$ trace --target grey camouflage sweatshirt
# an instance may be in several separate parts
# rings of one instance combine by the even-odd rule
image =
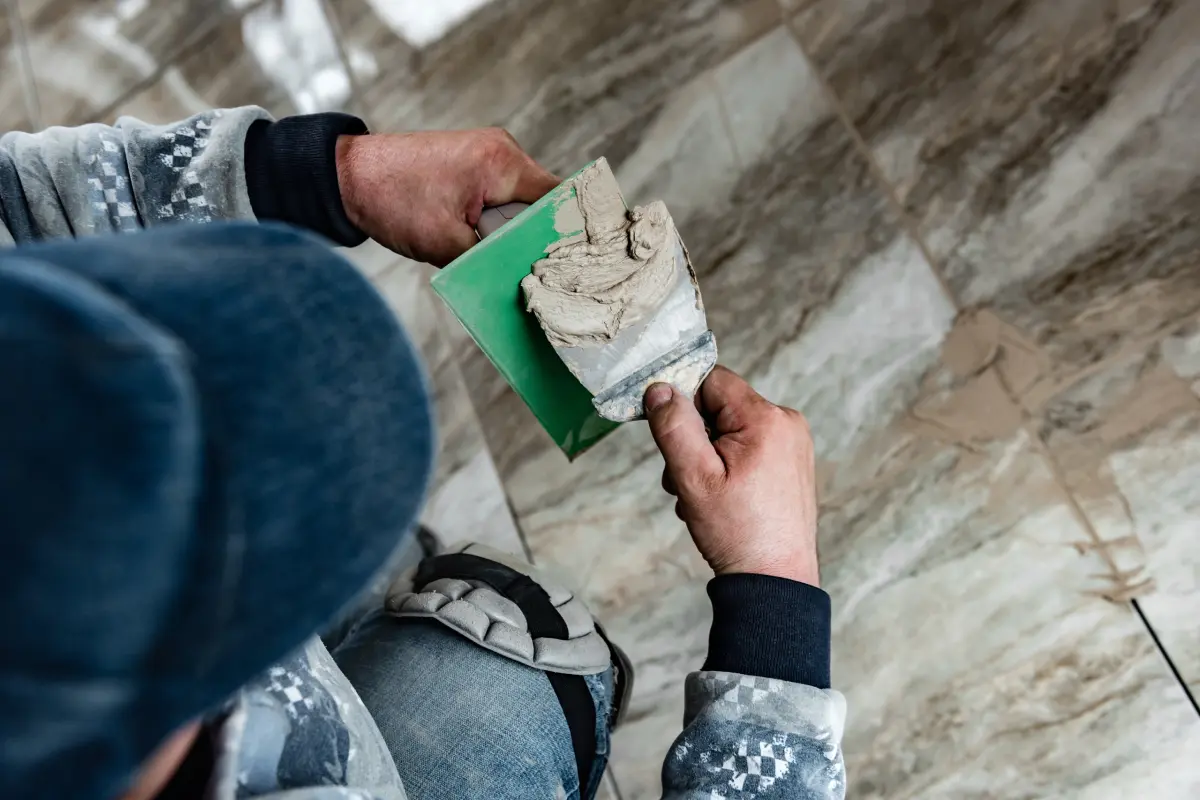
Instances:
[[[346,219],[338,191],[333,145],[338,135],[367,132],[359,119],[330,113],[273,121],[261,108],[208,111],[177,123],[158,126],[123,117],[113,126],[55,127],[36,134],[13,132],[0,137],[0,244],[19,245],[49,238],[128,232],[157,225],[232,220],[280,220],[320,233],[339,245],[356,245],[366,238]],[[709,655],[702,669],[686,676],[683,730],[665,755],[662,774],[663,796],[670,798],[843,798],[845,777],[840,745],[845,716],[845,698],[829,688],[829,600],[820,589],[764,576],[737,575],[713,579],[708,588],[714,609]],[[209,796],[215,800],[256,797],[273,800],[330,800],[350,796],[381,800],[399,800],[407,795],[374,720],[316,637],[299,654],[248,684],[233,702],[221,728]],[[292,770],[289,784],[258,793],[244,783],[242,765],[265,745],[256,738],[267,735],[253,724],[254,707],[271,702],[271,688],[281,674],[318,684],[335,700],[337,722],[349,739],[344,786],[329,786],[327,769]]]

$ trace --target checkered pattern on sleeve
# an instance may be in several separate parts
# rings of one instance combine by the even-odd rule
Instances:
[[[280,666],[270,668],[263,688],[284,706],[290,718],[295,719],[314,708],[315,686],[298,672]]]
[[[88,201],[93,213],[93,223],[97,229],[108,228],[116,232],[136,230],[139,226],[139,219],[127,169],[125,150],[120,139],[111,129],[98,128],[94,133],[95,139],[89,148],[92,152],[85,163],[87,173]]]
[[[204,152],[208,144],[213,124],[202,117],[195,117],[187,122],[181,123],[166,131],[160,138],[158,158],[161,165],[175,175],[166,201],[156,206],[154,212],[158,221],[167,221],[207,222],[212,220],[211,208],[198,172],[194,167],[194,163]],[[221,112],[212,112],[214,120]]]
[[[815,800],[842,800],[845,790],[845,775],[839,743],[840,733],[822,711],[821,691],[776,679],[716,671],[696,673],[689,677],[689,721],[664,764],[664,784],[675,790],[686,788],[694,796],[717,800],[757,800],[761,798],[811,798]]]
[[[159,156],[162,163],[178,174],[190,166],[194,158],[201,154],[207,146],[212,124],[201,118],[195,120],[193,124],[183,123],[166,132],[162,137],[163,149]]]

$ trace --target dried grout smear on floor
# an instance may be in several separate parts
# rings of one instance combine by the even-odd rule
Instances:
[[[1034,410],[1045,402],[1046,383],[1050,371],[1049,360],[1034,342],[989,310],[960,314],[942,345],[941,360],[955,378],[952,386],[926,385],[912,410],[913,417],[925,430],[936,438],[971,449],[984,443],[1009,438],[1023,426],[1023,410]]]
[[[575,347],[605,343],[659,308],[675,284],[676,229],[667,208],[660,200],[627,212],[624,201],[604,158],[580,172],[573,182],[578,201],[563,203],[556,214],[555,227],[563,233],[583,229],[583,235],[565,238],[547,249],[546,257],[535,263],[531,274],[521,281],[529,311],[535,314],[552,345],[563,347]]]

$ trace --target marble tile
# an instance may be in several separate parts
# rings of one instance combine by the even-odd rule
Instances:
[[[1055,375],[1068,376],[1127,344],[1134,349],[1200,310],[1200,276],[1193,257],[1200,243],[1200,156],[1191,136],[1200,121],[1200,5],[1152,0],[1015,0],[970,4],[937,1],[917,4],[867,0],[786,0],[793,28],[867,144],[959,300],[965,305],[988,304],[1047,351]]]
[[[153,77],[185,43],[193,41],[222,20],[227,12],[221,4],[196,0],[163,4],[117,0],[82,2],[78,0],[19,0],[29,34],[30,48],[45,125],[70,125],[92,120],[104,109],[143,82]]]
[[[619,791],[614,782],[611,771],[606,771],[602,783],[595,796],[595,800],[622,800],[622,796]]]
[[[320,0],[262,0],[222,4],[191,2],[160,4],[114,0],[98,3],[42,1],[28,12],[31,48],[45,124],[77,124],[127,113],[161,123],[214,106],[261,105],[278,114],[338,109],[350,101],[351,84]]]
[[[215,107],[226,108],[247,105],[261,106],[277,117],[297,113],[297,109],[284,90],[254,65],[254,57],[246,50],[239,19],[229,19],[219,25],[193,49],[183,54],[157,78],[112,108],[101,121],[111,123],[121,116],[129,115],[150,123],[167,123]]]
[[[1040,432],[1091,525],[1096,529],[1111,555],[1129,572],[1127,587],[1194,696],[1200,696],[1200,636],[1197,632],[1196,610],[1200,602],[1200,542],[1194,533],[1200,513],[1200,324],[1194,323],[1140,352],[1118,359],[1059,394],[1047,404],[1040,419]]]
[[[684,710],[683,682],[687,673],[700,667],[706,656],[711,613],[704,580],[696,579],[666,586],[659,596],[630,601],[605,619],[607,632],[627,650],[635,647],[635,689],[625,719],[613,736],[611,770],[617,779],[623,796],[629,798],[661,797],[661,765],[674,740],[681,733]]]
[[[22,27],[19,19],[14,21],[7,5],[0,5],[0,63],[4,66],[0,73],[0,133],[16,130],[29,131],[34,128],[29,111],[29,105],[26,98],[26,81],[29,77],[22,56],[18,37]]]
[[[603,152],[613,161],[622,159],[621,148],[636,145],[637,132],[674,90],[779,22],[779,10],[774,0],[663,0],[651,3],[622,0],[575,0],[569,3],[550,3],[539,0],[492,0],[433,41],[426,43],[380,11],[384,4],[367,0],[342,0],[336,10],[346,37],[346,48],[363,87],[364,109],[374,127],[390,130],[505,125],[528,150],[554,170],[569,173]]]
[[[1186,797],[1200,791],[1200,774],[1194,756],[1200,746],[1200,721],[1131,607],[1109,603],[1089,592],[1099,560],[1095,551],[1075,549],[1087,537],[1047,466],[1024,432],[977,448],[943,447],[913,469],[825,508],[822,523],[822,584],[834,597],[834,681],[846,693],[851,711],[844,747],[855,797]]]

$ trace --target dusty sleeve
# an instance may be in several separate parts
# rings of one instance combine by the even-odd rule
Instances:
[[[671,747],[663,766],[664,797],[715,800],[719,798],[764,797],[812,800],[841,800],[845,795],[845,770],[840,746],[846,711],[845,699],[839,692],[786,681],[727,672],[701,671],[687,676],[684,730]]]
[[[53,127],[36,134],[13,132],[0,137],[0,217],[8,239],[21,243],[62,236],[78,236],[127,231],[173,223],[256,218],[246,185],[245,142],[248,129],[255,121],[271,119],[265,111],[256,107],[207,111],[168,125],[151,125],[125,116],[112,125],[90,124],[73,128]]]

